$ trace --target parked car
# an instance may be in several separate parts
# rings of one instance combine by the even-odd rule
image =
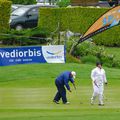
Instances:
[[[117,5],[118,4],[120,4],[120,0],[119,1],[113,0],[108,0],[110,1],[107,0],[105,1],[99,1],[99,6],[102,7],[113,7]]]
[[[18,8],[19,8],[25,5],[17,4],[13,4],[12,7],[12,12]]]
[[[39,4],[43,5],[44,4],[49,5],[49,0],[36,0],[37,4]]]
[[[38,20],[38,9],[41,7],[57,7],[53,5],[28,5],[18,8],[11,13],[10,22],[10,28],[17,29],[15,30],[20,30],[26,28],[33,28],[37,26]]]

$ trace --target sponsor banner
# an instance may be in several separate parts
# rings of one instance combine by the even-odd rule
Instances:
[[[115,7],[109,10],[101,16],[98,20],[93,23],[95,24],[92,24],[92,25],[81,38],[80,37],[79,43],[82,42],[87,39],[93,36],[106,30],[114,26],[119,25],[120,21],[120,6],[116,6],[118,7]]]
[[[23,47],[7,48],[0,48],[0,66],[12,65],[19,64],[24,64],[41,63],[65,63],[65,49],[64,45],[51,45],[49,46],[37,46]]]

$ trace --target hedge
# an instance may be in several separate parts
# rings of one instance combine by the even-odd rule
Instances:
[[[40,18],[38,23],[38,27],[43,28],[43,27],[47,29],[51,32],[57,30],[59,23],[59,27],[60,31],[64,31],[68,29],[74,32],[78,32],[83,34],[102,14],[109,10],[108,8],[98,8],[80,7],[72,7],[68,8],[40,8],[39,17]],[[113,46],[120,46],[120,36],[119,32],[120,30],[120,26],[116,26],[102,33],[97,35],[94,37],[93,38],[95,42],[96,43],[100,45]]]
[[[98,17],[99,16],[104,13],[107,9],[90,8],[80,7],[74,7],[70,8],[40,8],[39,17],[40,18],[38,23],[38,27],[43,27],[43,26],[51,31],[53,31],[58,27],[56,27],[59,21],[60,25],[60,30],[63,31],[67,29],[71,30],[71,31],[84,33],[93,22],[94,24],[94,22]]]
[[[12,1],[13,4],[22,4],[27,5],[28,4],[32,4],[36,3],[36,0],[9,0]]]
[[[51,42],[51,40],[46,38],[48,37],[46,36],[49,36],[49,34],[46,30],[37,28],[32,28],[34,29],[27,29],[20,31],[14,30],[14,29],[6,31],[7,32],[5,33],[9,35],[3,35],[3,37],[1,34],[0,38],[0,42],[1,41],[3,45],[22,46],[30,45],[34,45],[47,44],[49,42]]]
[[[84,5],[84,6],[97,3],[100,1],[98,0],[71,0],[71,4],[76,5]]]
[[[5,30],[9,29],[9,21],[11,9],[11,2],[7,0],[0,0],[0,32],[4,32]]]

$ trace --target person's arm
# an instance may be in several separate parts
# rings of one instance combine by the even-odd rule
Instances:
[[[73,84],[75,91],[76,89],[76,87],[75,82],[73,78],[70,78],[70,82]]]
[[[107,85],[108,83],[106,78],[106,74],[104,69],[103,79],[105,84]]]
[[[99,89],[99,85],[98,87],[97,83],[95,79],[93,82],[95,86],[97,86]]]
[[[76,86],[74,81],[73,84],[74,88],[76,91]]]
[[[92,70],[91,73],[91,78],[94,82],[95,78],[95,70]]]
[[[69,85],[67,81],[68,81],[65,77],[64,79],[64,83],[68,91],[71,92],[70,86]]]
[[[91,78],[94,85],[98,87],[95,76],[96,74],[95,70],[96,69],[92,70],[91,74]]]

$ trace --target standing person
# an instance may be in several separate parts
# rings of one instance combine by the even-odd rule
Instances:
[[[70,87],[68,83],[70,81],[73,85],[76,90],[76,87],[74,83],[75,75],[76,77],[76,72],[72,71],[66,71],[62,73],[56,78],[55,83],[56,86],[58,91],[57,92],[54,98],[53,102],[56,102],[54,103],[59,104],[59,101],[62,97],[63,104],[69,104],[69,102],[67,100],[66,95],[66,91],[65,86],[70,93],[71,91]]]
[[[96,68],[93,69],[91,73],[91,77],[93,86],[93,94],[91,99],[91,103],[93,106],[95,98],[98,96],[99,102],[99,104],[97,105],[103,106],[104,105],[103,100],[104,85],[104,83],[107,84],[106,76],[105,71],[102,67],[102,63],[101,62],[97,62],[96,64]]]

